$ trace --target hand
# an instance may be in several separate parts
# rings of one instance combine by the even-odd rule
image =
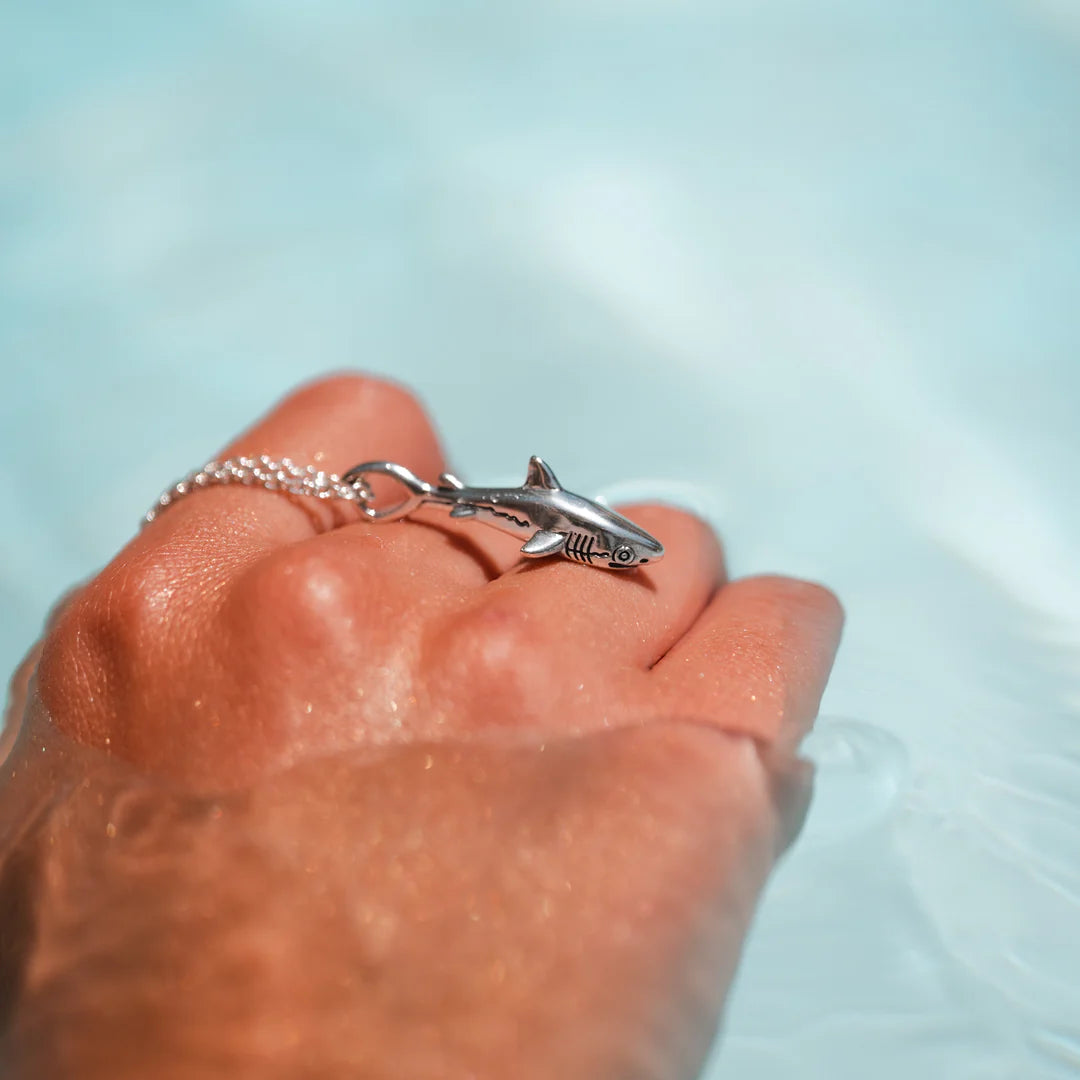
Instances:
[[[826,589],[778,577],[726,583],[718,541],[701,521],[668,507],[645,505],[623,510],[666,545],[663,562],[628,574],[604,572],[556,559],[524,563],[514,539],[434,510],[395,525],[333,524],[341,509],[232,486],[202,491],[166,510],[62,609],[42,646],[36,690],[60,732],[141,772],[138,806],[214,806],[190,843],[174,845],[175,812],[150,814],[169,853],[148,876],[124,845],[146,852],[145,825],[127,827],[131,780],[99,779],[68,796],[33,835],[47,862],[63,859],[68,886],[82,875],[80,935],[36,937],[51,976],[15,1008],[16,1018],[48,1015],[49,994],[66,1004],[56,1020],[83,1061],[109,1060],[109,1076],[143,1075],[155,1053],[154,1075],[300,1076],[287,1062],[324,1063],[309,1075],[432,1077],[691,1077],[701,1062],[762,881],[806,810],[810,772],[793,754],[816,710],[839,636],[841,611]],[[446,469],[434,431],[410,394],[377,380],[342,375],[303,388],[221,454],[282,455],[340,472],[368,458],[396,460],[429,479]],[[158,1001],[157,1039],[125,1050],[133,1002],[146,1002],[167,971],[175,991]],[[88,972],[72,940],[106,939],[125,980]],[[40,768],[25,744],[13,751],[14,771]],[[246,928],[246,964],[237,962],[238,928]]]

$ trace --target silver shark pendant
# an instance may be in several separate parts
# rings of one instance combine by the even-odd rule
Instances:
[[[515,488],[471,488],[450,473],[441,474],[437,486],[423,481],[404,466],[389,462],[369,462],[356,466],[341,478],[346,484],[366,485],[366,477],[375,474],[391,476],[406,488],[410,496],[390,509],[380,510],[367,503],[361,507],[371,521],[393,521],[406,517],[423,504],[449,506],[452,519],[482,522],[525,540],[520,552],[530,559],[556,555],[590,566],[622,570],[660,561],[664,554],[662,543],[628,519],[591,500],[564,490],[548,465],[540,457],[531,457],[525,484]]]

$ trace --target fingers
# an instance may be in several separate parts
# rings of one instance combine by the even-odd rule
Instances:
[[[718,593],[691,629],[648,674],[650,708],[667,715],[708,719],[726,731],[744,734],[779,747],[794,747],[803,736],[815,716],[833,662],[843,623],[843,612],[835,596],[822,586],[783,577],[753,577],[729,584]]]
[[[619,511],[662,541],[667,552],[664,559],[649,568],[628,572],[598,570],[557,558],[525,565],[488,586],[494,596],[509,597],[540,621],[576,655],[602,664],[617,661],[620,665],[648,667],[689,629],[724,578],[723,557],[719,542],[708,524],[688,513],[661,505],[638,505]]]
[[[230,485],[203,491],[182,500],[145,530],[156,545],[169,535],[167,530],[200,531],[216,542],[224,531],[231,547],[261,555],[290,542],[306,540],[344,524],[377,531],[389,543],[383,555],[400,555],[401,568],[450,569],[450,576],[482,584],[501,573],[518,551],[513,540],[490,529],[456,525],[443,510],[425,508],[414,521],[369,526],[353,506],[310,498],[290,498],[253,487]],[[218,454],[218,460],[238,456],[285,458],[341,475],[364,460],[382,460],[400,463],[424,479],[432,480],[447,469],[437,435],[419,400],[401,386],[385,380],[357,374],[342,374],[323,378],[297,389]],[[403,494],[398,484],[389,478],[375,477],[371,481],[377,498],[393,502]]]
[[[420,403],[408,391],[392,382],[360,374],[340,374],[320,379],[297,389],[219,453],[218,459],[265,454],[275,459],[287,457],[302,465],[312,464],[328,472],[343,473],[362,461],[376,459],[396,461],[423,476],[435,476],[445,468],[438,438]],[[231,485],[200,491],[180,501],[149,526],[147,532],[177,527],[245,513],[256,516],[258,529],[280,542],[311,536],[313,522],[317,531],[328,528],[342,509],[313,499],[292,499],[255,488]]]

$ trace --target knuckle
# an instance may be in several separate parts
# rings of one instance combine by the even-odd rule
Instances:
[[[507,605],[487,603],[455,616],[435,629],[427,647],[428,668],[437,687],[459,693],[463,691],[488,705],[484,712],[491,716],[494,711],[519,716],[531,715],[531,710],[548,700],[555,672],[550,642],[530,612]]]
[[[95,666],[95,661],[105,658],[97,632],[101,622],[86,617],[85,602],[68,609],[53,625],[42,644],[42,652],[38,668],[38,678],[43,693],[47,695],[57,689],[62,682],[72,679],[77,673]]]
[[[100,584],[106,592],[105,605],[110,619],[125,633],[131,635],[139,642],[147,640],[148,636],[164,629],[167,624],[169,604],[176,588],[175,571],[157,558],[147,558],[127,563],[114,574],[106,576]]]
[[[151,661],[168,631],[170,601],[175,592],[175,573],[159,558],[147,557],[135,560],[130,559],[110,565],[68,601],[51,620],[43,646],[40,673],[43,692],[64,687],[114,685],[118,687],[135,685],[138,674]]]
[[[354,629],[357,615],[355,585],[330,555],[313,545],[287,548],[257,562],[237,577],[226,605],[234,631],[261,642],[320,645],[339,640]]]
[[[473,673],[502,679],[525,658],[534,658],[540,653],[537,629],[529,612],[502,606],[484,606],[458,620],[453,633],[456,651]]]
[[[175,592],[174,572],[159,559],[148,557],[107,567],[84,591],[59,620],[59,626],[84,637],[116,658],[130,659],[139,655],[153,639],[167,630],[170,600]]]

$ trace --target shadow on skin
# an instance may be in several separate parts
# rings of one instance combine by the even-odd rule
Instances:
[[[452,548],[474,560],[481,569],[489,582],[501,576],[501,571],[492,558],[479,545],[460,533],[433,521],[422,520],[414,517],[409,520],[410,526],[418,526],[441,534]]]
[[[602,566],[582,567],[589,572],[601,570],[607,573],[615,574],[629,582],[631,586],[655,594],[658,588],[655,582],[648,574],[643,572],[637,567],[627,570],[610,570]],[[512,572],[520,574],[527,574],[543,570],[550,565],[550,561],[546,559],[527,560],[523,557],[522,564],[514,568]]]

